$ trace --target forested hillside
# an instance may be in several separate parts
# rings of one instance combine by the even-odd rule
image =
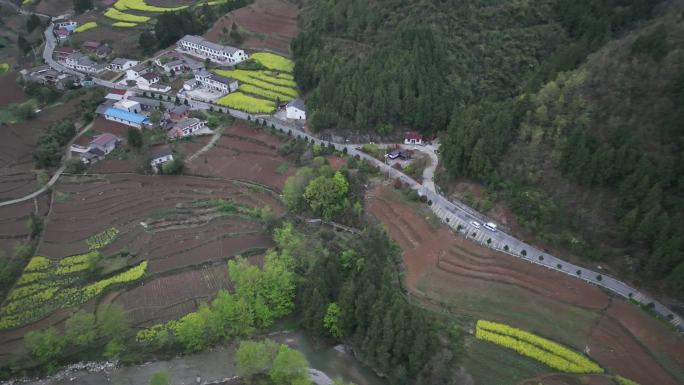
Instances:
[[[310,121],[313,128],[351,128],[381,133],[410,128],[428,133],[442,131],[441,161],[451,181],[465,178],[483,183],[492,199],[504,202],[533,235],[575,254],[596,260],[611,261],[626,274],[659,284],[663,288],[684,291],[684,267],[682,253],[682,193],[684,186],[681,112],[683,80],[681,2],[635,0],[401,1],[330,0],[305,2],[302,15],[303,31],[293,43],[296,76],[311,110]]]

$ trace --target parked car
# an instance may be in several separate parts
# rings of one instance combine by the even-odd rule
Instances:
[[[496,232],[497,230],[497,225],[491,222],[487,222],[484,226],[485,228],[493,232]]]
[[[475,221],[470,221],[470,225],[477,229],[479,229],[481,226],[479,222]]]

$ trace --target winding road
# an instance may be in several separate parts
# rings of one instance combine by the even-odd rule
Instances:
[[[270,115],[254,115],[199,101],[188,100],[190,106],[196,109],[213,110],[229,114],[235,118],[255,122],[265,123],[277,129],[303,139],[326,146],[330,144],[337,150],[366,160],[393,179],[398,179],[428,199],[431,209],[438,217],[459,234],[474,242],[510,255],[583,280],[604,288],[618,295],[652,307],[655,312],[669,320],[679,331],[684,330],[681,317],[650,296],[612,277],[569,263],[518,239],[502,231],[489,231],[483,227],[475,228],[470,225],[471,221],[486,221],[486,216],[458,201],[451,201],[435,191],[434,184],[422,185],[408,176],[377,159],[360,151],[357,145],[353,145],[331,142],[314,137],[300,129],[292,123]],[[54,69],[61,72],[70,73],[82,79],[85,75],[69,69],[54,60],[51,56],[55,46],[55,41],[51,25],[45,31],[46,42],[43,56],[46,62]],[[43,192],[57,180],[63,171],[63,165],[50,181],[46,187],[28,196],[11,201],[0,203],[0,207],[30,199]],[[99,85],[111,88],[125,89],[128,87],[98,79],[92,79]]]

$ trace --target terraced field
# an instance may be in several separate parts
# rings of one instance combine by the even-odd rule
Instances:
[[[408,288],[425,306],[448,311],[459,317],[494,320],[543,336],[580,352],[585,352],[611,375],[618,374],[644,384],[676,384],[684,382],[684,342],[665,326],[625,300],[613,298],[596,287],[536,265],[532,265],[476,245],[454,234],[432,218],[426,206],[408,201],[391,187],[379,187],[372,190],[367,197],[368,210],[386,227],[390,235],[402,247],[404,265],[406,269],[405,281]],[[548,376],[551,383],[563,384],[586,383],[605,384],[606,377],[599,375],[574,375],[554,376],[554,370],[547,367],[545,372],[537,365],[522,357],[505,370],[482,364],[494,348],[482,349],[482,342],[473,341],[468,343],[466,366],[477,378],[483,378],[485,384],[498,384],[504,379],[531,380],[525,383],[548,383],[544,379]]]

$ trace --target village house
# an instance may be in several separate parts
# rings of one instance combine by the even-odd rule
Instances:
[[[59,29],[64,28],[70,31],[72,31],[77,28],[78,24],[77,22],[66,18],[58,18],[51,21],[55,29]]]
[[[121,141],[118,137],[110,133],[105,133],[95,137],[90,143],[88,147],[88,151],[81,153],[81,161],[87,164],[93,163],[103,158],[114,150]]]
[[[405,135],[404,140],[404,144],[410,145],[415,144],[422,145],[423,143],[423,136],[419,133],[415,132],[411,131],[413,132],[407,132]]]
[[[206,88],[224,93],[234,92],[238,88],[238,84],[237,80],[212,73],[205,70],[195,74],[195,80],[199,83]]]
[[[171,128],[167,133],[167,137],[171,139],[175,139],[189,136],[201,129],[205,127],[205,122],[199,119],[195,118],[184,118],[179,121],[173,124]]]
[[[74,75],[60,73],[54,70],[47,65],[42,65],[34,68],[21,70],[20,73],[24,82],[35,82],[46,85],[53,85],[58,89],[63,90],[77,83],[78,79]]]
[[[173,121],[177,121],[182,119],[188,116],[190,109],[188,106],[182,105],[178,105],[171,108],[168,112],[168,119],[172,120]]]
[[[173,154],[172,150],[168,145],[164,145],[153,150],[150,154],[150,164],[154,171],[158,172],[162,165],[168,162],[173,160]]]
[[[68,39],[71,35],[71,31],[65,28],[60,28],[55,30],[54,29],[54,34],[59,41],[63,41]]]
[[[75,70],[88,73],[98,73],[103,71],[107,68],[105,64],[99,64],[93,61],[87,56],[80,53],[74,53],[68,56],[64,62],[66,66]]]
[[[135,80],[140,88],[149,88],[150,86],[151,85],[160,81],[160,76],[157,74],[153,72],[147,72]]]
[[[80,47],[82,51],[93,53],[96,53],[97,49],[101,46],[101,43],[96,41],[86,41],[82,43],[81,47]]]
[[[95,41],[87,41],[81,44],[81,49],[85,52],[96,55],[99,58],[104,58],[110,55],[113,49],[107,43],[103,43]]]
[[[293,100],[286,105],[286,117],[289,119],[306,119],[306,107],[302,99],[297,98]]]
[[[61,47],[56,47],[53,52],[55,59],[59,61],[65,61],[68,56],[75,53],[78,53],[79,51],[71,47],[65,46],[59,46]]]
[[[177,42],[177,47],[181,50],[195,56],[203,58],[208,58],[212,61],[222,64],[236,64],[242,62],[248,58],[247,54],[242,50],[234,47],[226,46],[211,42],[206,40],[200,36],[187,35]]]
[[[114,107],[110,107],[105,110],[104,115],[105,119],[116,122],[133,127],[141,128],[149,124],[149,120],[148,117]]]
[[[181,59],[173,57],[162,57],[164,58],[159,58],[155,60],[155,64],[160,67],[166,74],[170,74],[172,71],[175,75],[182,72],[186,69],[185,62]]]
[[[139,62],[135,60],[123,58],[115,58],[109,65],[109,69],[115,71],[125,71],[137,65]]]
[[[106,96],[105,94],[105,99],[109,100],[118,101],[123,100],[126,94],[126,90],[112,89]]]
[[[141,104],[139,102],[127,99],[122,99],[114,104],[114,107],[123,110],[133,113],[137,114],[141,112],[142,110]]]
[[[140,77],[145,74],[150,72],[153,70],[145,63],[138,63],[138,64],[131,67],[126,70],[126,80],[130,80],[135,81]]]
[[[138,102],[140,104],[143,111],[154,110],[160,109],[163,104],[165,108],[174,104],[167,102],[163,102],[160,100],[142,97],[135,96],[131,96],[127,99]]]

